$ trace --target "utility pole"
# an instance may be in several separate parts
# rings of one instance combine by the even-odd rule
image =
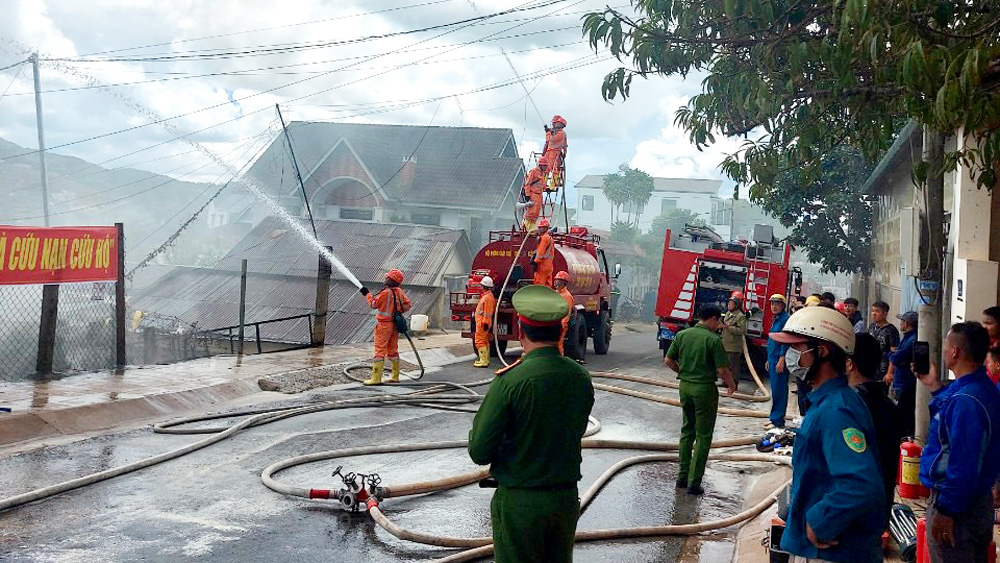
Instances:
[[[945,250],[944,225],[944,135],[925,126],[923,144],[923,160],[927,166],[927,177],[925,183],[926,218],[928,247],[923,254],[917,287],[922,301],[918,309],[918,340],[928,342],[931,360],[939,364],[941,378],[947,378],[947,368],[940,364],[943,327],[942,308],[942,274],[944,270],[941,258]],[[916,394],[915,431],[918,442],[926,443],[930,419],[929,412],[930,392],[926,386],[918,385]]]
[[[282,115],[279,104],[275,104],[276,109],[279,120],[282,126],[297,179],[301,189],[304,201],[308,214],[314,237],[318,239],[318,235],[316,229],[308,197],[305,189],[304,184],[293,148],[289,133]]]
[[[40,375],[50,374],[53,368],[53,364],[58,308],[59,285],[51,284],[43,286],[38,344],[36,360],[36,373]],[[46,160],[40,80],[38,53],[33,53],[30,58],[32,64],[38,141],[38,151],[40,163],[44,224],[47,228],[50,223]]]

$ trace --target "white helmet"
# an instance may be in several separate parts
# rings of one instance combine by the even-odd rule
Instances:
[[[826,341],[835,345],[848,355],[853,353],[855,345],[855,333],[849,320],[842,314],[832,308],[822,307],[807,307],[796,312],[789,318],[781,332],[773,332],[769,334],[772,339],[783,344],[805,343],[810,338]]]
[[[481,279],[481,283],[480,281],[482,287],[490,288],[494,287],[494,283],[493,279],[489,276],[485,276]]]

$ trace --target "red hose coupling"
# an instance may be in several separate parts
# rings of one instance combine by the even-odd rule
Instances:
[[[369,511],[373,508],[377,507],[379,503],[377,499],[374,497],[370,497],[366,502],[366,509]]]
[[[331,491],[323,489],[310,489],[308,498],[313,499],[327,499],[331,498]],[[332,497],[335,499],[339,498],[337,494],[333,493]]]

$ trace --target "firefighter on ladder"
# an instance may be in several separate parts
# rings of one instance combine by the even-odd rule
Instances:
[[[549,165],[553,180],[551,186],[555,188],[562,186],[563,177],[566,152],[568,148],[567,137],[564,130],[567,123],[565,119],[559,115],[555,115],[552,119],[552,123],[551,127],[545,125],[546,139],[543,154]]]
[[[478,357],[473,367],[486,368],[490,366],[490,353],[489,349],[491,336],[491,329],[497,302],[493,292],[494,282],[490,276],[484,276],[480,282],[483,289],[474,314],[475,327],[474,344],[477,351]]]
[[[529,200],[524,215],[524,229],[529,232],[533,233],[536,228],[536,223],[543,209],[544,202],[543,197],[546,187],[546,179],[548,168],[548,163],[544,158],[540,158],[536,167],[529,172],[525,179],[523,189]]]
[[[559,351],[561,355],[565,355],[564,344],[569,325],[573,318],[575,313],[575,299],[568,289],[568,285],[572,279],[567,271],[560,271],[555,275],[554,282],[554,288],[566,302],[569,308],[567,316],[562,319],[560,338],[557,345]]]
[[[533,284],[538,285],[544,285],[551,288],[553,285],[553,277],[554,243],[552,237],[548,232],[550,225],[549,219],[543,217],[538,223],[537,230],[539,241],[534,252],[533,263],[534,269]]]
[[[386,357],[391,363],[391,370],[390,382],[399,382],[399,367],[398,340],[399,336],[395,322],[395,314],[409,311],[411,307],[411,302],[400,287],[404,279],[403,273],[397,269],[393,269],[386,273],[384,288],[376,295],[372,295],[366,287],[360,287],[360,293],[365,296],[371,308],[376,309],[376,325],[374,333],[375,353],[372,365],[372,370],[370,378],[364,381],[364,385],[378,385],[382,383],[384,364]]]

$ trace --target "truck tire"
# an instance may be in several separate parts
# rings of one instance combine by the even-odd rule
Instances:
[[[594,350],[596,354],[601,355],[607,354],[611,339],[611,330],[610,315],[609,310],[605,309],[600,311],[593,334]]]

